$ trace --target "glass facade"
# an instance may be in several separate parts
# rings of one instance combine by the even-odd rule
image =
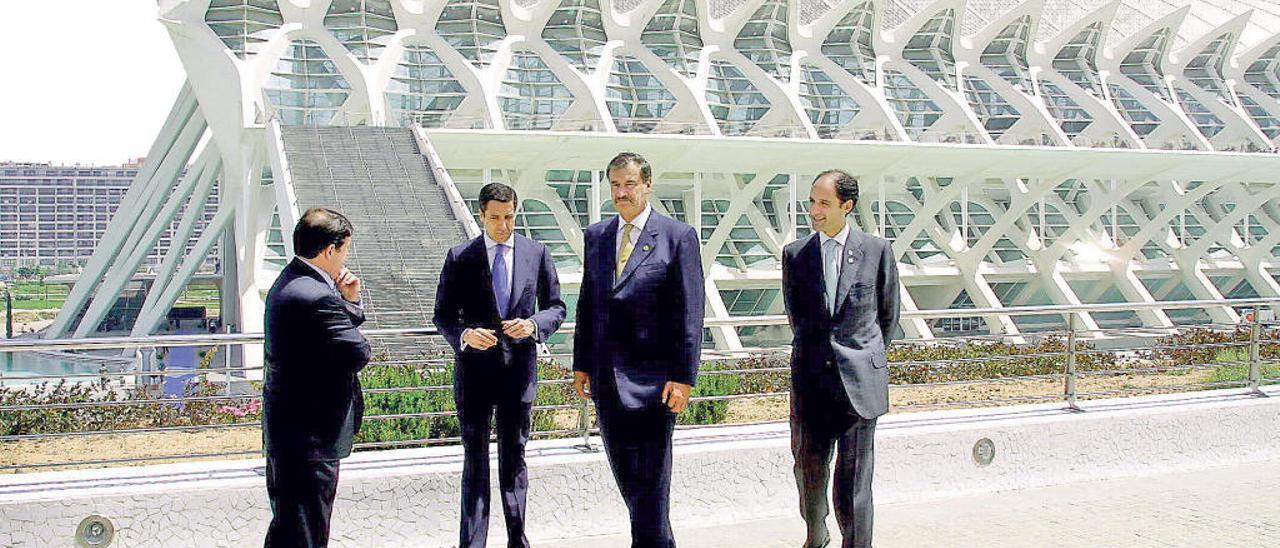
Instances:
[[[1096,65],[1096,56],[1103,31],[1101,22],[1096,22],[1087,26],[1062,48],[1058,52],[1052,62],[1052,67],[1072,82],[1084,89],[1096,97],[1102,97],[1101,82]]]
[[[582,229],[590,224],[590,200],[593,177],[597,178],[602,186],[602,192],[608,192],[607,188],[608,182],[603,172],[564,170],[548,170],[545,175],[545,183],[555,190],[566,208]]]
[[[436,31],[446,42],[478,67],[487,67],[496,52],[496,43],[507,36],[500,9],[496,0],[448,0],[437,22]]]
[[[1233,34],[1227,33],[1214,39],[1199,53],[1187,62],[1183,71],[1187,78],[1198,87],[1217,96],[1221,100],[1228,104],[1234,104],[1226,86],[1222,71],[1227,58],[1228,51],[1234,40]]]
[[[740,31],[734,43],[735,49],[773,77],[781,81],[788,81],[790,77],[790,57],[793,51],[788,40],[787,17],[787,2],[780,0],[767,0],[757,10]]]
[[[916,140],[938,120],[942,117],[943,113],[940,107],[933,101],[905,75],[898,71],[890,69],[885,71],[885,81],[884,90],[889,102],[910,138]]]
[[[707,103],[723,134],[733,136],[746,134],[770,110],[770,103],[763,93],[732,64],[721,60],[713,60],[707,84],[706,97]]]
[[[909,39],[901,54],[904,59],[949,89],[956,90],[955,65],[952,49],[952,42],[955,24],[955,10],[947,9],[927,21],[916,34]]]
[[[1114,84],[1109,84],[1109,89],[1112,101],[1124,120],[1138,136],[1144,137],[1156,129],[1160,123],[1160,119],[1136,98],[1121,86]]]
[[[571,92],[537,54],[529,51],[516,51],[513,55],[498,95],[499,105],[507,129],[547,130],[552,128],[573,103],[574,98]]]
[[[694,0],[666,0],[646,26],[641,36],[641,42],[676,71],[688,78],[695,75],[700,51],[703,47],[699,27],[697,7]]]
[[[271,32],[278,29],[284,23],[276,0],[212,0],[205,14],[204,20],[221,41],[240,58],[244,59],[260,50],[262,45],[269,39]]]
[[[308,39],[300,39],[292,41],[264,85],[264,90],[282,125],[301,125],[310,126],[343,125],[343,121],[334,119],[350,94],[350,86],[333,61],[318,43]]]
[[[674,97],[637,57],[619,56],[615,58],[606,89],[606,104],[618,131],[628,133],[652,133],[676,104]]]
[[[1145,39],[1124,57],[1119,68],[1120,72],[1152,93],[1166,101],[1171,100],[1162,68],[1162,63],[1169,44],[1173,29],[1169,28],[1164,28]]]
[[[402,126],[407,126],[415,122],[427,127],[441,127],[467,96],[466,90],[454,77],[452,73],[430,47],[423,45],[406,45],[400,62],[394,70],[385,95],[386,101],[392,117]]]
[[[543,30],[542,37],[551,47],[565,57],[569,62],[580,70],[587,72],[595,68],[607,39],[598,0],[562,0],[560,5],[552,15]]]
[[[967,75],[964,79],[966,99],[986,130],[993,140],[998,140],[1005,132],[1019,121],[1021,114],[983,79]]]
[[[1224,122],[1202,103],[1196,99],[1188,92],[1182,89],[1175,88],[1176,97],[1183,110],[1191,120],[1201,134],[1207,139],[1211,139],[1226,127]]]
[[[389,37],[397,32],[398,26],[389,0],[333,0],[324,19],[324,26],[358,59],[366,63],[375,61],[385,47]]]
[[[1018,18],[999,33],[984,49],[980,57],[981,64],[1024,92],[1030,95],[1033,91],[1026,54],[1030,39],[1031,17],[1027,15]]]
[[[853,76],[869,86],[876,86],[876,67],[873,37],[874,10],[871,2],[865,2],[853,8],[828,34],[821,47],[822,54],[836,63]]]
[[[576,267],[581,265],[581,261],[568,242],[555,217],[549,206],[537,199],[522,199],[520,203],[520,210],[516,219],[516,231],[545,245],[551,254],[553,260],[558,268]]]
[[[1093,122],[1093,118],[1086,110],[1081,107],[1059,86],[1051,82],[1041,80],[1040,85],[1042,93],[1041,97],[1047,109],[1063,131],[1070,139],[1074,139],[1088,127]]]
[[[1244,94],[1240,94],[1239,98],[1241,105],[1246,111],[1249,116],[1268,139],[1274,139],[1280,135],[1280,120],[1260,105],[1252,98]]]
[[[1280,101],[1280,43],[1269,48],[1256,60],[1247,67],[1244,76],[1244,80],[1273,99]]]
[[[814,65],[802,65],[800,88],[800,100],[819,138],[828,139],[836,137],[843,127],[847,126],[860,113],[860,107],[850,96],[823,71]]]

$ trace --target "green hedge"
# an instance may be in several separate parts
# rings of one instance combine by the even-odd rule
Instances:
[[[1066,362],[1063,355],[1027,355],[1063,353],[1067,347],[1063,338],[1049,337],[1025,346],[991,342],[971,342],[966,344],[894,345],[890,350],[890,383],[899,385],[1062,373]],[[0,434],[12,435],[248,422],[260,417],[260,405],[241,399],[184,403],[144,403],[64,409],[10,411],[0,412]],[[1097,352],[1089,342],[1077,342],[1079,371],[1114,370],[1132,366],[1155,367],[1220,364],[1209,381],[1244,380],[1247,367],[1229,363],[1247,358],[1247,352],[1237,347],[1180,348],[1184,346],[1249,341],[1248,329],[1229,332],[1194,329],[1157,340],[1154,346],[1137,354],[1137,362],[1122,360],[1113,352]],[[370,365],[359,376],[367,389],[436,386],[444,389],[366,395],[366,416],[454,411],[452,365],[437,370],[406,365]],[[789,356],[781,352],[729,362],[704,362],[694,396],[714,396],[788,392],[790,387]],[[154,398],[140,389],[113,388],[102,384],[47,383],[28,388],[0,387],[0,406],[148,400]],[[456,416],[365,420],[357,442],[387,442],[458,437],[459,427]],[[718,424],[727,420],[730,400],[694,402],[678,419],[680,424]],[[535,411],[534,430],[542,432],[576,428],[575,409]],[[539,386],[536,405],[560,405],[580,403],[570,383]],[[549,362],[539,363],[540,380],[571,379],[571,371]],[[224,385],[200,381],[189,384],[189,396],[212,396],[220,394]],[[1280,360],[1280,343],[1263,343],[1260,354],[1264,360]],[[1280,377],[1280,365],[1265,364],[1263,377]],[[741,374],[715,374],[726,369],[763,370]],[[1280,339],[1280,330],[1263,333],[1264,339]]]

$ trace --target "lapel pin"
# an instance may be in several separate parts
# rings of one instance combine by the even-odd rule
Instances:
[[[646,252],[650,251],[651,248],[650,245],[645,244],[642,248],[642,250]]]

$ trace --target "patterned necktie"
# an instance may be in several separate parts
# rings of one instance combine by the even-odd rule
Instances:
[[[510,295],[510,291],[508,275],[508,270],[505,259],[506,245],[498,244],[495,250],[495,256],[491,271],[492,271],[492,284],[497,304],[500,314],[505,317],[507,313]]]
[[[839,264],[839,243],[833,239],[828,239],[823,246],[823,268],[826,302],[829,313],[834,314],[837,288],[839,274],[838,270]]]
[[[630,235],[634,225],[628,222],[624,227],[622,236],[623,240],[622,247],[619,253],[616,268],[616,277],[620,277],[634,249],[634,245],[631,239]]]

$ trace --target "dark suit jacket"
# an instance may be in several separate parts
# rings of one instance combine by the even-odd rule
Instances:
[[[358,430],[363,413],[363,399],[357,374],[371,359],[370,345],[356,327],[364,322],[363,310],[340,297],[314,269],[295,258],[281,273],[267,295],[265,324],[265,354],[267,367],[265,379],[263,433],[267,457],[280,459],[336,460],[350,455],[353,437]]]
[[[586,261],[578,304],[574,349],[574,369],[591,374],[593,391],[599,396],[614,397],[627,409],[662,406],[661,393],[666,382],[671,381],[692,385],[696,382],[703,336],[704,286],[698,236],[692,227],[652,211],[622,274],[615,280],[619,217],[593,224],[584,231]]]
[[[863,418],[874,418],[888,412],[887,346],[899,333],[899,292],[897,266],[892,247],[886,240],[866,234],[851,227],[841,262],[841,273],[837,286],[835,315],[828,313],[824,296],[824,282],[819,233],[785,245],[783,256],[783,296],[793,333],[792,365],[793,385],[797,399],[822,391],[822,387],[812,385],[823,368],[837,368],[840,380],[854,410]]]
[[[499,311],[492,287],[492,276],[483,235],[454,247],[448,253],[439,279],[433,322],[456,352],[455,390],[461,401],[470,395],[492,401],[494,397],[517,397],[524,402],[533,402],[536,395],[536,343],[546,341],[565,320],[566,308],[561,298],[557,272],[549,250],[542,244],[517,233],[513,237],[512,294],[507,311]],[[468,328],[489,328],[496,332],[500,343],[486,351],[461,348],[461,334]],[[532,337],[517,341],[502,334],[501,320],[527,317],[537,325],[536,333]]]

